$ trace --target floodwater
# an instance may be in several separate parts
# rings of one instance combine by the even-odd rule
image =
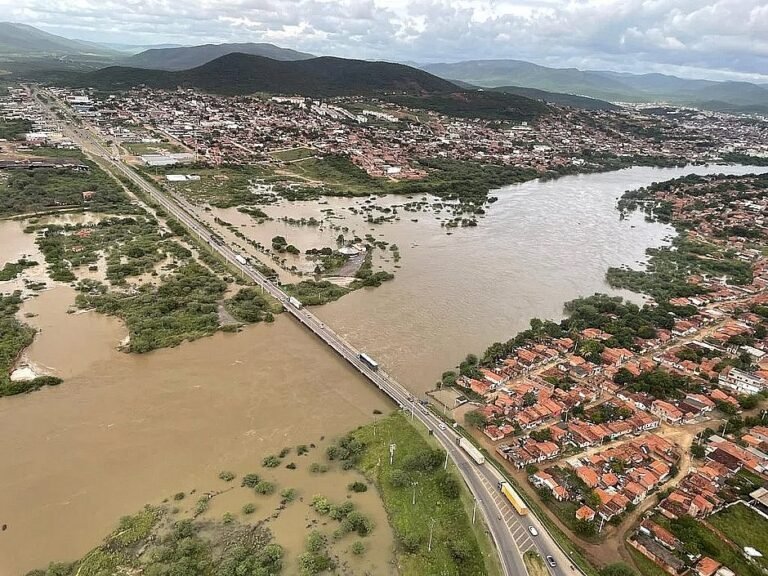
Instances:
[[[624,191],[691,173],[722,173],[741,174],[766,171],[742,166],[704,166],[678,169],[634,168],[616,172],[566,177],[548,182],[532,181],[493,192],[498,198],[476,228],[456,228],[450,236],[436,222],[417,215],[420,220],[416,230],[408,218],[379,227],[388,241],[398,244],[402,257],[395,279],[375,289],[355,292],[316,310],[316,314],[357,347],[369,353],[406,386],[417,394],[434,387],[442,372],[456,365],[468,352],[481,353],[494,341],[504,341],[526,327],[531,317],[559,320],[563,315],[563,302],[602,291],[639,299],[635,295],[610,289],[603,276],[610,266],[635,265],[646,260],[645,249],[664,244],[675,232],[670,226],[646,222],[639,211],[621,221],[614,204]]]
[[[64,384],[28,395],[0,399],[0,523],[8,526],[0,535],[0,575],[21,573],[54,560],[70,560],[82,555],[111,530],[119,517],[181,491],[222,489],[218,471],[263,472],[261,458],[290,445],[317,443],[318,450],[296,462],[317,461],[328,440],[370,420],[374,409],[389,410],[389,403],[323,345],[285,316],[274,323],[252,326],[237,334],[223,334],[140,356],[115,351],[127,332],[118,320],[91,313],[66,313],[75,299],[73,289],[61,285],[27,301],[22,312],[40,331],[24,359],[64,378]],[[396,279],[375,289],[358,291],[315,311],[319,316],[418,394],[432,387],[442,371],[456,364],[467,352],[480,352],[495,340],[505,339],[526,326],[530,317],[561,318],[563,301],[609,289],[603,280],[607,267],[644,261],[646,248],[661,245],[673,232],[668,226],[646,223],[639,213],[620,221],[614,203],[625,190],[693,172],[752,173],[748,167],[701,167],[688,169],[642,168],[511,186],[494,193],[499,198],[476,228],[457,228],[449,235],[436,214],[401,212],[399,221],[372,226],[350,212],[333,223],[398,244],[403,259],[396,265],[388,255],[376,263],[396,271]],[[252,227],[250,217],[231,211],[221,215],[254,240],[265,244],[280,231],[301,249],[332,244],[339,231],[286,225],[278,221]],[[294,471],[274,471],[279,488],[294,487],[306,499],[319,492],[339,500],[351,473],[331,472],[321,479],[306,473],[307,464]],[[359,506],[377,522],[376,541],[357,568],[388,574],[393,541],[382,507],[371,491]],[[309,516],[305,508],[294,502],[274,523],[275,534],[295,552],[300,551]],[[40,260],[31,235],[23,235],[20,222],[0,221],[0,264],[28,253]],[[321,217],[328,207],[339,213],[366,200],[330,199],[324,202],[264,207],[270,216]],[[232,492],[216,499],[208,513],[238,511],[244,502]],[[407,202],[400,198],[376,199],[378,205]],[[270,503],[257,503],[257,514],[271,512]]]
[[[371,420],[373,409],[389,410],[387,400],[288,318],[250,327],[239,334],[222,334],[142,356],[119,353],[114,349],[126,332],[119,321],[92,313],[66,314],[75,294],[69,287],[57,287],[26,303],[23,311],[38,314],[27,321],[42,329],[27,353],[29,359],[66,379],[63,385],[0,401],[0,522],[9,528],[0,534],[0,574],[18,574],[55,560],[70,560],[85,553],[113,528],[118,518],[180,491],[221,489],[220,470],[262,473],[261,458],[285,447],[314,443],[320,448],[296,461],[323,461],[321,436],[330,439]],[[381,504],[372,498],[363,510],[372,514],[383,542],[371,547],[370,558],[385,566],[391,556],[391,536]],[[296,474],[290,485],[309,498],[315,493],[317,480],[307,473],[305,464]],[[304,533],[303,516],[293,528]]]

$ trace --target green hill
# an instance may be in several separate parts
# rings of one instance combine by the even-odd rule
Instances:
[[[449,116],[467,118],[479,118],[491,120],[502,120],[519,122],[532,120],[541,115],[549,113],[550,109],[543,103],[533,99],[519,95],[500,92],[471,90],[456,91],[424,94],[394,94],[387,96],[388,100],[401,105],[438,112]]]
[[[281,61],[254,55],[232,53],[190,70],[176,71],[150,70],[117,66],[108,67],[91,73],[69,76],[69,84],[106,89],[126,89],[140,85],[158,88],[190,87],[208,92],[229,95],[249,94],[259,92],[316,96],[331,96],[391,92],[422,93],[455,90],[454,84],[417,69],[397,64],[326,57],[295,61]]]
[[[160,48],[150,49],[134,55],[124,60],[121,64],[130,67],[165,70],[185,70],[201,66],[219,57],[234,53],[240,53],[266,57],[274,60],[289,61],[310,59],[316,57],[310,54],[283,48],[267,43],[236,43],[234,44],[209,44],[196,46]]]
[[[503,86],[490,89],[493,91],[512,94],[557,105],[586,110],[617,110],[619,107],[609,102],[594,98],[563,93],[552,92],[530,88],[514,86]]]

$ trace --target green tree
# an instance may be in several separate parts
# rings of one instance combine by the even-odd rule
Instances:
[[[487,417],[478,410],[472,410],[465,415],[465,420],[469,426],[473,426],[477,428],[484,428],[487,424]]]

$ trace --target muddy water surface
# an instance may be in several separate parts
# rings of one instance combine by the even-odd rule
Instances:
[[[0,401],[0,520],[9,528],[0,534],[0,574],[17,574],[51,561],[78,558],[108,533],[120,516],[180,491],[215,489],[221,469],[239,473],[261,471],[260,458],[284,447],[310,443],[337,436],[362,423],[368,422],[374,409],[389,410],[388,402],[286,316],[273,324],[250,327],[239,334],[223,334],[141,356],[118,353],[114,347],[126,334],[121,322],[92,313],[66,314],[75,292],[61,286],[27,302],[25,310],[39,315],[28,320],[43,330],[26,354],[32,362],[66,378],[62,386]],[[380,503],[372,512],[385,542],[379,559],[386,565],[388,529]],[[292,485],[305,495],[314,493],[315,478],[298,470]],[[294,527],[304,532],[303,521]]]

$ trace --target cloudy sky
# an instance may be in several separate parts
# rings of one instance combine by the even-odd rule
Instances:
[[[691,77],[768,81],[768,0],[111,0],[0,0],[4,19],[22,22],[71,38],[136,44],[264,41],[317,54],[410,62],[427,62],[498,58],[524,59],[545,65],[640,72],[665,72]]]

